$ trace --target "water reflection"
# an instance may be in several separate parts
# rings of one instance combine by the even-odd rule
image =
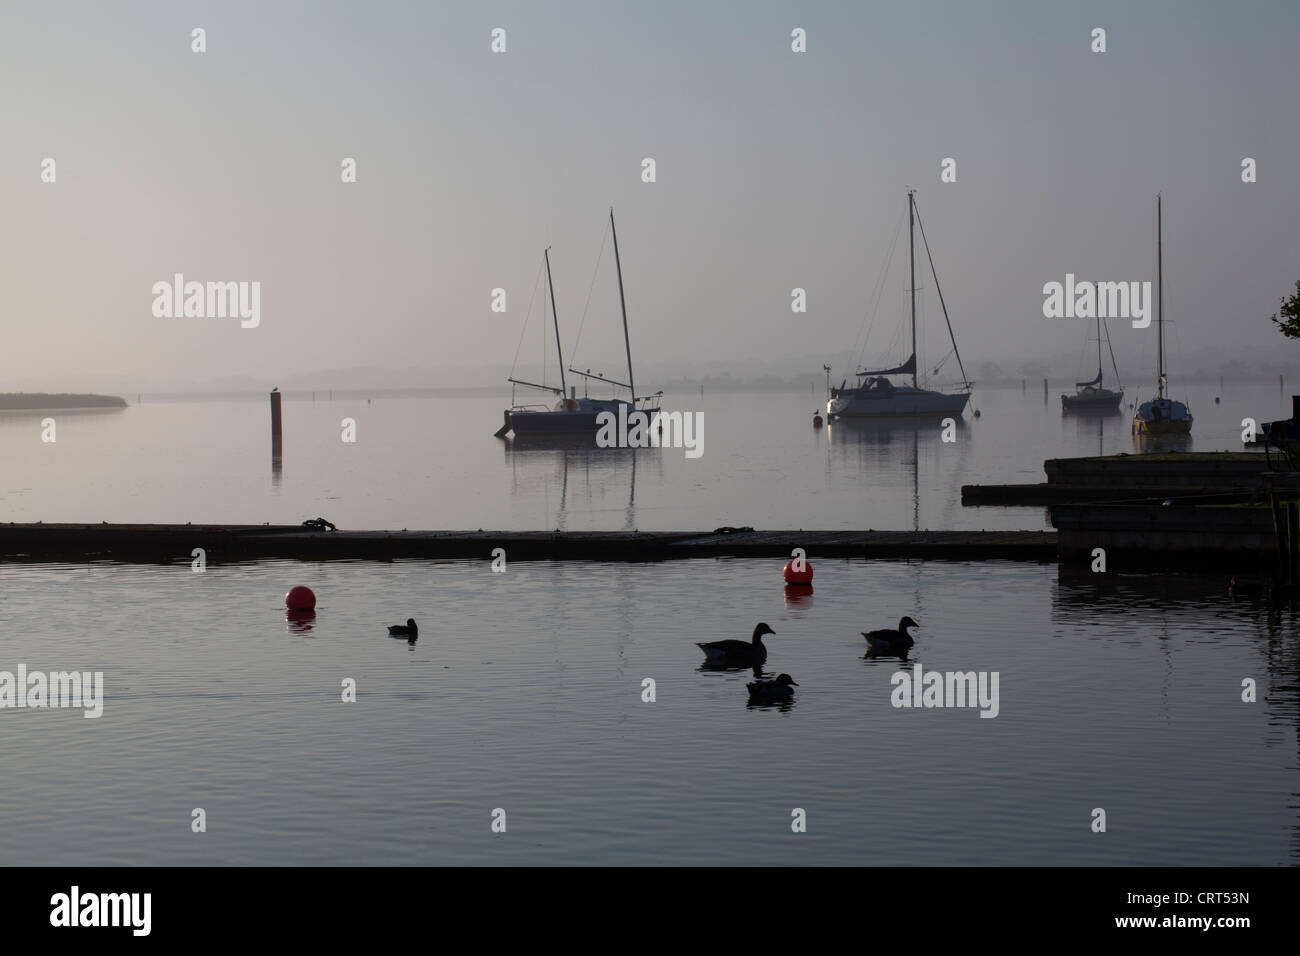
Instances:
[[[707,659],[697,667],[697,671],[710,673],[731,674],[737,674],[743,672],[750,672],[755,679],[762,679],[767,676],[775,676],[774,672],[770,674],[763,670],[762,665],[752,665],[726,661],[722,659],[717,660]]]
[[[913,666],[921,663],[920,659],[914,654],[915,648],[897,655],[873,653],[870,649],[860,657],[866,667],[887,667],[895,671],[901,666],[906,665]]]
[[[1106,446],[1107,427],[1109,423],[1112,451],[1120,449],[1123,435],[1131,430],[1125,420],[1125,412],[1117,407],[1109,409],[1077,409],[1064,414],[1064,421],[1073,427],[1077,447],[1081,450],[1090,446],[1095,439],[1097,455],[1102,456],[1108,454]]]
[[[814,590],[813,585],[793,584],[785,584],[783,591],[784,600],[787,608],[801,610],[805,610],[811,607]]]
[[[636,531],[636,488],[639,469],[653,479],[663,479],[662,448],[600,448],[591,436],[575,436],[542,436],[508,439],[502,443],[506,464],[511,468],[511,495],[518,500],[533,497],[538,485],[544,485],[548,527],[563,531],[567,529],[571,509],[584,516],[603,513],[606,498],[617,501],[617,509],[623,513],[622,531]],[[558,489],[559,501],[553,505],[549,492]],[[626,489],[626,503],[621,489]]]
[[[912,662],[911,655],[915,648],[904,649],[896,652],[884,651],[878,651],[869,647],[863,656],[863,660],[868,661],[874,661],[878,660],[908,663]]]
[[[298,635],[308,635],[313,629],[316,615],[315,611],[310,609],[286,609],[286,629],[291,633]]]
[[[746,702],[746,710],[753,710],[770,711],[774,710],[781,713],[788,713],[792,711],[797,700],[793,697],[778,701],[771,701],[759,700],[749,697]]]
[[[1143,432],[1133,432],[1133,442],[1135,449],[1142,453],[1158,453],[1191,451],[1194,443],[1194,437],[1189,434],[1154,434]]]
[[[31,421],[43,419],[47,417],[56,419],[63,418],[81,418],[119,416],[127,410],[127,406],[113,407],[67,408],[57,409],[0,409],[0,427],[31,427]]]
[[[1254,680],[1259,701],[1266,703],[1270,725],[1288,730],[1300,755],[1300,607],[1295,590],[1270,587],[1241,575],[1233,594],[1229,594],[1227,573],[1219,574],[1166,574],[1136,575],[1092,574],[1086,570],[1060,568],[1052,602],[1052,619],[1066,635],[1097,642],[1103,650],[1110,644],[1140,645],[1151,640],[1157,641],[1164,664],[1160,693],[1161,711],[1172,720],[1171,690],[1181,656],[1190,655],[1187,644],[1212,644],[1235,639],[1229,635],[1240,634],[1243,620],[1249,622],[1252,649],[1259,654],[1260,671],[1224,674],[1225,694],[1219,703],[1207,702],[1207,707],[1236,705],[1243,697],[1245,679]],[[1291,858],[1300,860],[1300,816],[1291,828]]]
[[[942,443],[945,418],[883,418],[840,419],[826,428],[829,452],[838,465],[854,464],[865,474],[900,460],[905,461],[912,477],[912,530],[920,531],[919,449],[923,441],[930,446]],[[952,420],[957,430],[966,430],[966,423],[962,416]]]

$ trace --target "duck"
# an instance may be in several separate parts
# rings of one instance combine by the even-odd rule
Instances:
[[[408,618],[405,625],[393,625],[388,627],[388,634],[393,637],[405,637],[412,640],[418,637],[418,628],[413,618]]]
[[[751,702],[789,701],[793,696],[792,686],[799,686],[789,674],[782,673],[773,680],[760,680],[748,683],[747,688]]]
[[[764,634],[776,634],[767,623],[759,623],[755,628],[750,642],[731,639],[705,643],[696,643],[706,656],[706,663],[713,665],[736,666],[761,666],[767,659],[767,650],[761,641]]]
[[[904,656],[914,644],[914,640],[907,632],[908,628],[920,627],[910,616],[903,616],[897,629],[884,629],[867,632],[861,632],[866,640],[869,647],[869,652],[876,655],[895,655]]]

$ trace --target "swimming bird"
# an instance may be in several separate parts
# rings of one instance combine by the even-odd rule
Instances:
[[[388,627],[388,632],[391,637],[405,637],[413,640],[418,637],[418,628],[413,618],[408,618],[406,625],[393,625]]]
[[[898,630],[886,629],[877,630],[870,632],[861,632],[867,641],[870,653],[877,655],[892,655],[905,656],[915,642],[913,638],[907,633],[908,628],[920,627],[909,615],[904,617],[900,621]]]
[[[762,680],[751,682],[746,685],[748,690],[751,702],[787,701],[793,697],[792,687],[798,685],[789,674],[781,673],[775,680]]]
[[[751,643],[733,639],[704,643],[697,643],[706,656],[706,663],[712,665],[735,666],[755,666],[763,664],[767,658],[767,651],[761,640],[763,635],[776,633],[765,623],[760,623],[754,628]]]

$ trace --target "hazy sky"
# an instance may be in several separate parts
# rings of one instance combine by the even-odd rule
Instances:
[[[1074,350],[1084,342],[1081,320],[1044,319],[1042,285],[1068,273],[1103,280],[1154,280],[1156,191],[1165,194],[1166,317],[1178,320],[1175,346],[1296,350],[1266,320],[1300,276],[1300,73],[1295,56],[1300,4],[1233,2],[674,3],[188,2],[3,2],[0,9],[0,249],[6,266],[0,382],[56,390],[109,374],[151,383],[318,369],[499,364],[512,360],[544,246],[551,245],[562,334],[573,344],[611,204],[616,209],[635,355],[651,364],[837,354],[854,345],[910,185],[914,186],[967,366]],[[189,279],[261,282],[261,326],[244,330],[237,319],[154,318],[151,286],[179,271]],[[608,371],[621,359],[615,280],[607,248],[575,363]],[[888,281],[871,351],[887,352],[903,303],[901,270]],[[1154,332],[1111,324],[1122,364],[1150,351]],[[945,353],[941,324],[926,323],[924,358]],[[534,314],[524,352],[539,356],[542,331]],[[340,182],[342,158],[357,159],[358,183]],[[489,311],[491,289],[507,289],[507,313]],[[794,286],[807,289],[808,313],[790,312]],[[1090,52],[1092,28],[1107,29],[1107,53]],[[957,160],[957,183],[938,181],[943,158]],[[1241,182],[1242,157],[1258,161],[1258,182]],[[507,53],[490,52],[492,28],[506,29]],[[207,53],[191,53],[192,28],[206,29]],[[807,30],[807,53],[790,52],[793,28]],[[641,182],[642,158],[657,160],[657,183]],[[41,183],[43,158],[57,160],[57,183]]]

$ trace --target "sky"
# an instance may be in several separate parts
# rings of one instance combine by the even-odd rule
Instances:
[[[820,370],[821,357],[851,353],[869,325],[866,358],[901,360],[905,231],[873,314],[874,289],[913,187],[963,358],[1005,366],[1086,347],[1086,320],[1043,317],[1043,284],[1074,275],[1105,281],[1155,280],[1155,194],[1163,193],[1165,285],[1172,354],[1254,351],[1273,359],[1300,351],[1267,321],[1300,277],[1295,225],[1300,219],[1300,73],[1294,53],[1300,4],[1252,2],[603,2],[118,2],[0,2],[0,254],[5,262],[0,390],[73,390],[107,383],[124,392],[234,378],[272,385],[280,375],[349,368],[462,370],[509,367],[520,347],[519,375],[556,374],[534,289],[549,245],[566,363],[607,372],[623,370],[617,282],[605,230],[615,208],[634,358],[664,377],[705,363]],[[261,320],[154,316],[152,286],[179,273],[193,281],[259,281]],[[942,360],[949,348],[928,275],[920,268],[923,363]],[[1124,366],[1144,365],[1156,332],[1111,322],[1114,346]],[[806,289],[807,312],[791,312],[793,288]],[[1242,183],[1242,158],[1256,160],[1257,182]],[[345,157],[356,159],[357,182],[340,181]],[[956,182],[939,181],[943,159],[956,160]],[[492,289],[506,289],[506,312],[491,311]],[[807,52],[791,51],[792,29],[805,29]],[[206,30],[206,53],[191,51],[193,28]],[[1095,27],[1106,29],[1106,53],[1091,52]],[[506,52],[491,52],[493,29],[505,29]],[[656,182],[642,182],[643,158],[655,159]],[[55,159],[56,181],[42,182],[44,159]],[[435,384],[410,372],[393,386]]]

